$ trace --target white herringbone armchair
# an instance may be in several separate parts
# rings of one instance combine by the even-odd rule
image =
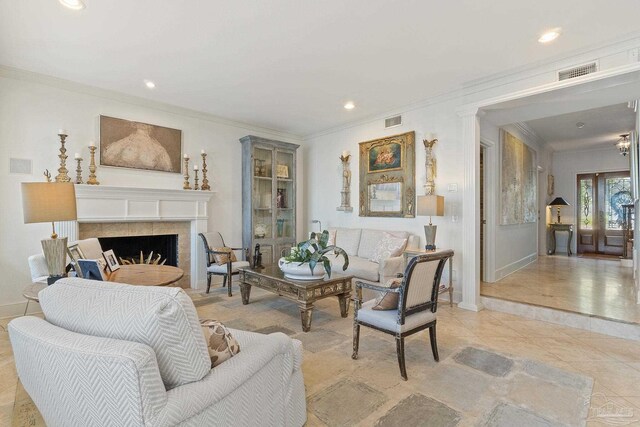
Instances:
[[[27,316],[10,321],[9,331],[19,377],[49,426],[206,426],[223,425],[300,426],[306,422],[305,392],[301,370],[302,348],[300,342],[280,333],[266,335],[233,330],[242,350],[231,359],[212,369],[206,346],[193,304],[183,290],[176,288],[141,287],[77,279],[62,279],[38,294],[47,320]]]

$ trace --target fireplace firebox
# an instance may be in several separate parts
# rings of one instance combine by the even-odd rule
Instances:
[[[149,258],[151,262],[155,262],[160,254],[160,259],[156,263],[165,263],[163,265],[178,266],[178,234],[167,234],[165,235],[131,236],[113,237],[100,237],[99,241],[104,251],[112,249],[119,260],[135,260],[136,263],[139,262],[141,252],[145,263]]]

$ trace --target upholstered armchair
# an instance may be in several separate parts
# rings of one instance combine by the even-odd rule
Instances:
[[[226,286],[228,280],[228,296],[232,297],[232,276],[239,274],[239,268],[247,267],[251,264],[247,261],[249,248],[233,247],[227,246],[220,232],[212,232],[208,233],[198,233],[203,242],[206,256],[207,270],[207,288],[206,293],[210,293],[211,279],[213,275],[223,276],[223,287]],[[242,260],[232,261],[230,254],[231,251],[241,251]],[[216,261],[216,256],[226,258],[226,262],[222,263]]]
[[[436,337],[436,315],[440,282],[445,263],[453,256],[454,252],[449,250],[422,255],[412,258],[408,264],[402,277],[388,288],[358,281],[355,282],[356,294],[354,302],[353,351],[352,358],[357,360],[359,343],[360,326],[365,326],[395,336],[397,356],[402,379],[407,380],[404,349],[404,338],[425,329],[429,329],[431,347],[434,359],[439,361]],[[382,297],[362,303],[362,288],[384,293]],[[385,307],[390,309],[379,309]]]
[[[47,284],[47,279],[49,275],[48,268],[44,254],[36,254],[28,257],[28,262],[32,283],[38,283]]]
[[[48,426],[231,426],[302,426],[306,420],[305,391],[301,367],[302,359],[302,343],[281,333],[263,334],[234,330],[230,331],[239,343],[240,351],[230,359],[212,368],[206,341],[193,303],[183,289],[175,287],[135,286],[75,278],[64,278],[41,291],[39,297],[45,319],[27,316],[12,320],[8,326],[17,372],[21,382],[39,410]]]
[[[103,259],[103,250],[99,241],[97,238],[86,238],[88,239],[79,240],[75,242],[79,247],[86,259]]]

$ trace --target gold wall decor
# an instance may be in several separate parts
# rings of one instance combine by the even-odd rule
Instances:
[[[360,180],[359,184],[360,198],[359,215],[370,217],[400,217],[411,218],[415,217],[415,132],[411,132],[359,143],[360,167]]]

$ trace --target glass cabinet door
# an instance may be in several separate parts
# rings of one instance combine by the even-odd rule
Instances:
[[[270,149],[265,149],[256,147],[254,151],[253,160],[253,192],[252,199],[253,210],[254,238],[258,240],[273,237],[272,215],[273,209],[273,151]]]
[[[295,203],[295,195],[294,176],[292,176],[294,169],[294,153],[283,151],[276,151],[276,212],[275,219],[276,225],[275,238],[293,238],[295,231],[294,215]]]

